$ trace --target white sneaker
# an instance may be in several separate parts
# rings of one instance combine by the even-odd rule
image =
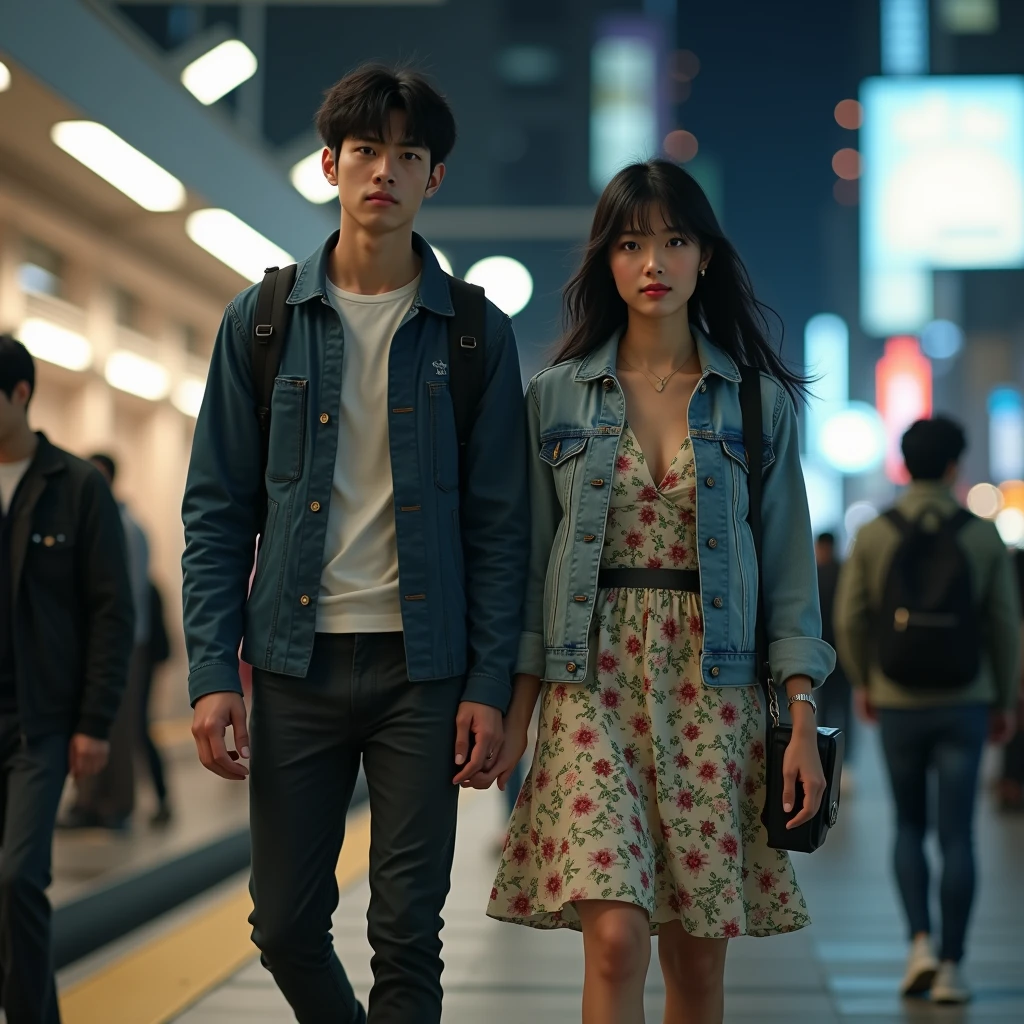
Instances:
[[[943,1004],[964,1004],[970,1000],[971,994],[960,975],[958,965],[950,961],[942,961],[931,987],[931,999],[934,1003]]]
[[[914,939],[909,956],[905,975],[900,987],[900,992],[902,996],[922,994],[930,989],[939,970],[939,963],[932,949],[930,939],[926,936],[920,936]]]

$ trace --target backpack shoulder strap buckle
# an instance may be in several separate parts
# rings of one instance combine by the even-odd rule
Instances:
[[[474,336],[466,335],[462,335],[460,338],[460,347],[464,349],[468,349],[472,350],[477,348],[477,340]]]

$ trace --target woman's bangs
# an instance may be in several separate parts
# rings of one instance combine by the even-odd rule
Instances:
[[[630,194],[623,196],[621,206],[616,212],[614,239],[626,233],[648,236],[652,236],[666,229],[694,243],[699,243],[699,236],[690,223],[679,197],[669,188],[659,189],[654,182],[644,181],[639,188],[629,190]],[[652,214],[659,208],[668,219],[655,224]]]

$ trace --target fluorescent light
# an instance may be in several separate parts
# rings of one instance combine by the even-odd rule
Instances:
[[[66,121],[55,124],[51,130],[52,142],[147,210],[153,212],[167,212],[179,209],[184,205],[186,194],[184,185],[152,160],[126,142],[104,125],[88,121]]]
[[[205,392],[205,381],[197,377],[189,376],[182,379],[173,390],[171,400],[174,406],[184,414],[194,418],[198,416],[203,400]]]
[[[290,169],[290,180],[297,191],[310,202],[321,204],[338,198],[338,187],[327,182],[322,169],[322,148],[299,161]]]
[[[476,262],[465,275],[466,282],[484,287],[488,298],[510,317],[515,316],[529,303],[533,290],[533,280],[527,268],[520,262],[510,257],[500,256],[491,256]]]
[[[92,363],[93,355],[91,343],[82,335],[42,319],[30,318],[23,322],[18,333],[19,339],[33,356],[68,369],[78,371],[86,370]]]
[[[295,262],[293,257],[227,210],[210,208],[193,212],[186,220],[186,232],[196,244],[254,283],[262,280],[266,266],[282,266]]]
[[[9,68],[2,62],[0,62],[0,92],[6,91],[10,87],[11,81],[11,74]]]
[[[203,105],[210,105],[253,76],[257,69],[258,63],[256,56],[244,43],[237,39],[230,39],[216,46],[184,68],[181,74],[181,82]]]
[[[159,364],[127,350],[117,350],[108,357],[105,367],[105,379],[113,387],[151,401],[158,401],[166,397],[170,389],[170,379],[167,370]]]

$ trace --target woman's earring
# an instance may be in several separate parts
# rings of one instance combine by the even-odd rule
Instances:
[[[702,278],[706,276],[706,267],[702,267],[700,270],[700,275]]]

